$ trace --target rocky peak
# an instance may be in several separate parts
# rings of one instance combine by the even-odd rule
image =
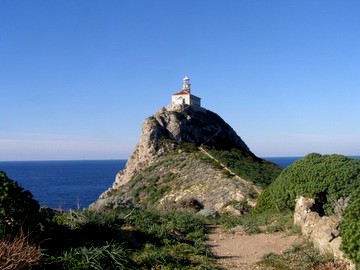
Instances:
[[[127,162],[125,169],[118,173],[112,188],[102,194],[99,199],[90,207],[95,209],[108,208],[113,209],[129,202],[137,204],[143,207],[149,207],[161,209],[172,209],[179,208],[192,211],[197,211],[202,208],[222,212],[241,214],[248,212],[249,208],[255,205],[257,196],[265,186],[269,184],[280,172],[281,168],[274,164],[257,157],[252,153],[244,142],[226,122],[216,114],[201,107],[189,105],[184,109],[178,110],[162,108],[143,122],[139,141]]]
[[[154,114],[153,118],[151,119],[160,125],[165,136],[178,142],[183,142],[192,143],[196,145],[203,145],[212,146],[221,149],[228,150],[232,148],[237,148],[249,152],[251,152],[247,146],[231,127],[218,115],[208,110],[192,110],[190,106],[188,109],[181,112],[175,111],[168,111],[163,109]]]
[[[163,108],[148,118],[143,122],[139,141],[134,151],[129,158],[125,169],[117,174],[113,188],[117,188],[122,185],[128,182],[136,172],[150,165],[157,160],[159,156],[164,155],[169,149],[169,145],[163,143],[164,138],[177,143],[189,143],[197,146],[204,145],[222,150],[229,150],[233,148],[240,149],[247,153],[253,155],[246,144],[226,122],[218,115],[208,110],[194,110],[190,107],[183,111],[174,111]]]

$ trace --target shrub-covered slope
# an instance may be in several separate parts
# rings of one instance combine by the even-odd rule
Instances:
[[[194,145],[193,144],[183,143],[178,144],[171,140],[163,141],[164,144],[172,144],[173,149],[157,159],[152,165],[137,171],[131,179],[124,185],[116,189],[110,191],[100,199],[92,207],[99,207],[113,208],[125,201],[129,200],[144,207],[164,209],[175,208],[186,208],[190,207],[198,208],[193,210],[200,210],[201,207],[227,212],[226,207],[230,205],[234,205],[240,202],[246,202],[254,206],[258,192],[259,182],[267,183],[275,179],[282,169],[275,164],[256,158],[254,155],[241,157],[241,152],[235,149],[232,152],[238,153],[237,159],[232,159],[231,170],[244,172],[238,177],[223,168],[219,163],[224,163],[220,157],[218,161],[212,159]],[[216,153],[224,155],[231,152],[224,150],[220,152],[213,149],[211,150],[207,149],[209,153],[214,154]],[[247,168],[252,168],[259,173],[254,177]],[[201,205],[191,205],[195,202],[199,202]]]
[[[281,211],[287,209],[294,209],[295,203],[295,199],[299,196],[303,196],[311,198],[315,198],[320,209],[316,209],[320,212],[332,213],[333,209],[333,203],[340,198],[345,198],[350,196],[351,192],[360,187],[360,160],[354,159],[339,155],[323,155],[312,153],[283,170],[277,179],[269,185],[267,189],[259,196],[255,212],[262,212],[266,210],[274,210]]]
[[[32,198],[32,194],[21,187],[14,181],[7,177],[5,173],[0,171],[0,237],[4,235],[15,235],[19,233],[20,229],[25,232],[37,230],[40,222],[40,216],[39,211],[40,207],[37,201]]]
[[[352,193],[349,205],[345,210],[343,214],[344,219],[340,226],[340,231],[342,239],[341,249],[346,255],[350,259],[360,267],[360,190],[358,189]]]
[[[337,208],[347,206],[345,205],[339,205],[339,202],[345,202],[350,199],[349,204],[341,214],[343,219],[340,225],[340,232],[342,239],[341,249],[349,259],[351,259],[357,266],[360,270],[360,194],[360,160],[338,155],[322,155],[313,153],[296,162],[284,170],[274,182],[269,185],[259,197],[253,213],[261,213],[267,211],[276,211],[293,210],[295,205],[295,199],[300,196],[315,198],[315,206],[313,210],[326,215],[333,214]]]

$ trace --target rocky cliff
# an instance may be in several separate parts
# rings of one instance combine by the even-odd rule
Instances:
[[[208,110],[193,110],[189,107],[183,111],[174,111],[163,108],[145,120],[142,126],[141,134],[138,144],[128,160],[125,169],[118,173],[112,188],[103,194],[100,198],[92,207],[101,207],[105,206],[114,207],[117,203],[129,200],[146,206],[167,207],[189,207],[208,208],[226,211],[243,211],[246,204],[254,205],[257,194],[261,191],[261,187],[272,181],[280,173],[280,168],[276,165],[256,157],[249,149],[245,143],[227,123],[216,114]]]

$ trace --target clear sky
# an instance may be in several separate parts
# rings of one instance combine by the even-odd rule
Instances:
[[[193,94],[201,97],[203,107],[215,112],[229,123],[255,154],[262,157],[277,156],[301,156],[311,152],[360,155],[360,0],[337,1],[327,0],[225,0],[105,0],[0,0],[0,160],[95,159],[127,159],[138,141],[143,120],[171,102],[171,95],[181,88],[182,78],[186,75],[190,77]]]

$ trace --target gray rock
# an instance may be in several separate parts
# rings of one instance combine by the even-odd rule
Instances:
[[[212,209],[204,209],[200,210],[197,214],[198,214],[202,216],[207,217],[218,218],[220,216],[218,212],[216,210]]]
[[[210,146],[215,146],[222,149],[238,148],[251,153],[248,147],[245,143],[227,123],[218,115],[208,110],[198,111],[190,108],[184,112],[169,111],[164,108],[161,109],[152,116],[148,117],[142,124],[141,134],[137,145],[128,160],[125,169],[119,172],[116,176],[113,188],[115,189],[127,183],[134,175],[138,171],[150,165],[156,161],[160,155],[166,155],[167,152],[160,143],[162,138],[167,138],[179,142],[184,142],[191,143],[198,145],[204,144]]]

